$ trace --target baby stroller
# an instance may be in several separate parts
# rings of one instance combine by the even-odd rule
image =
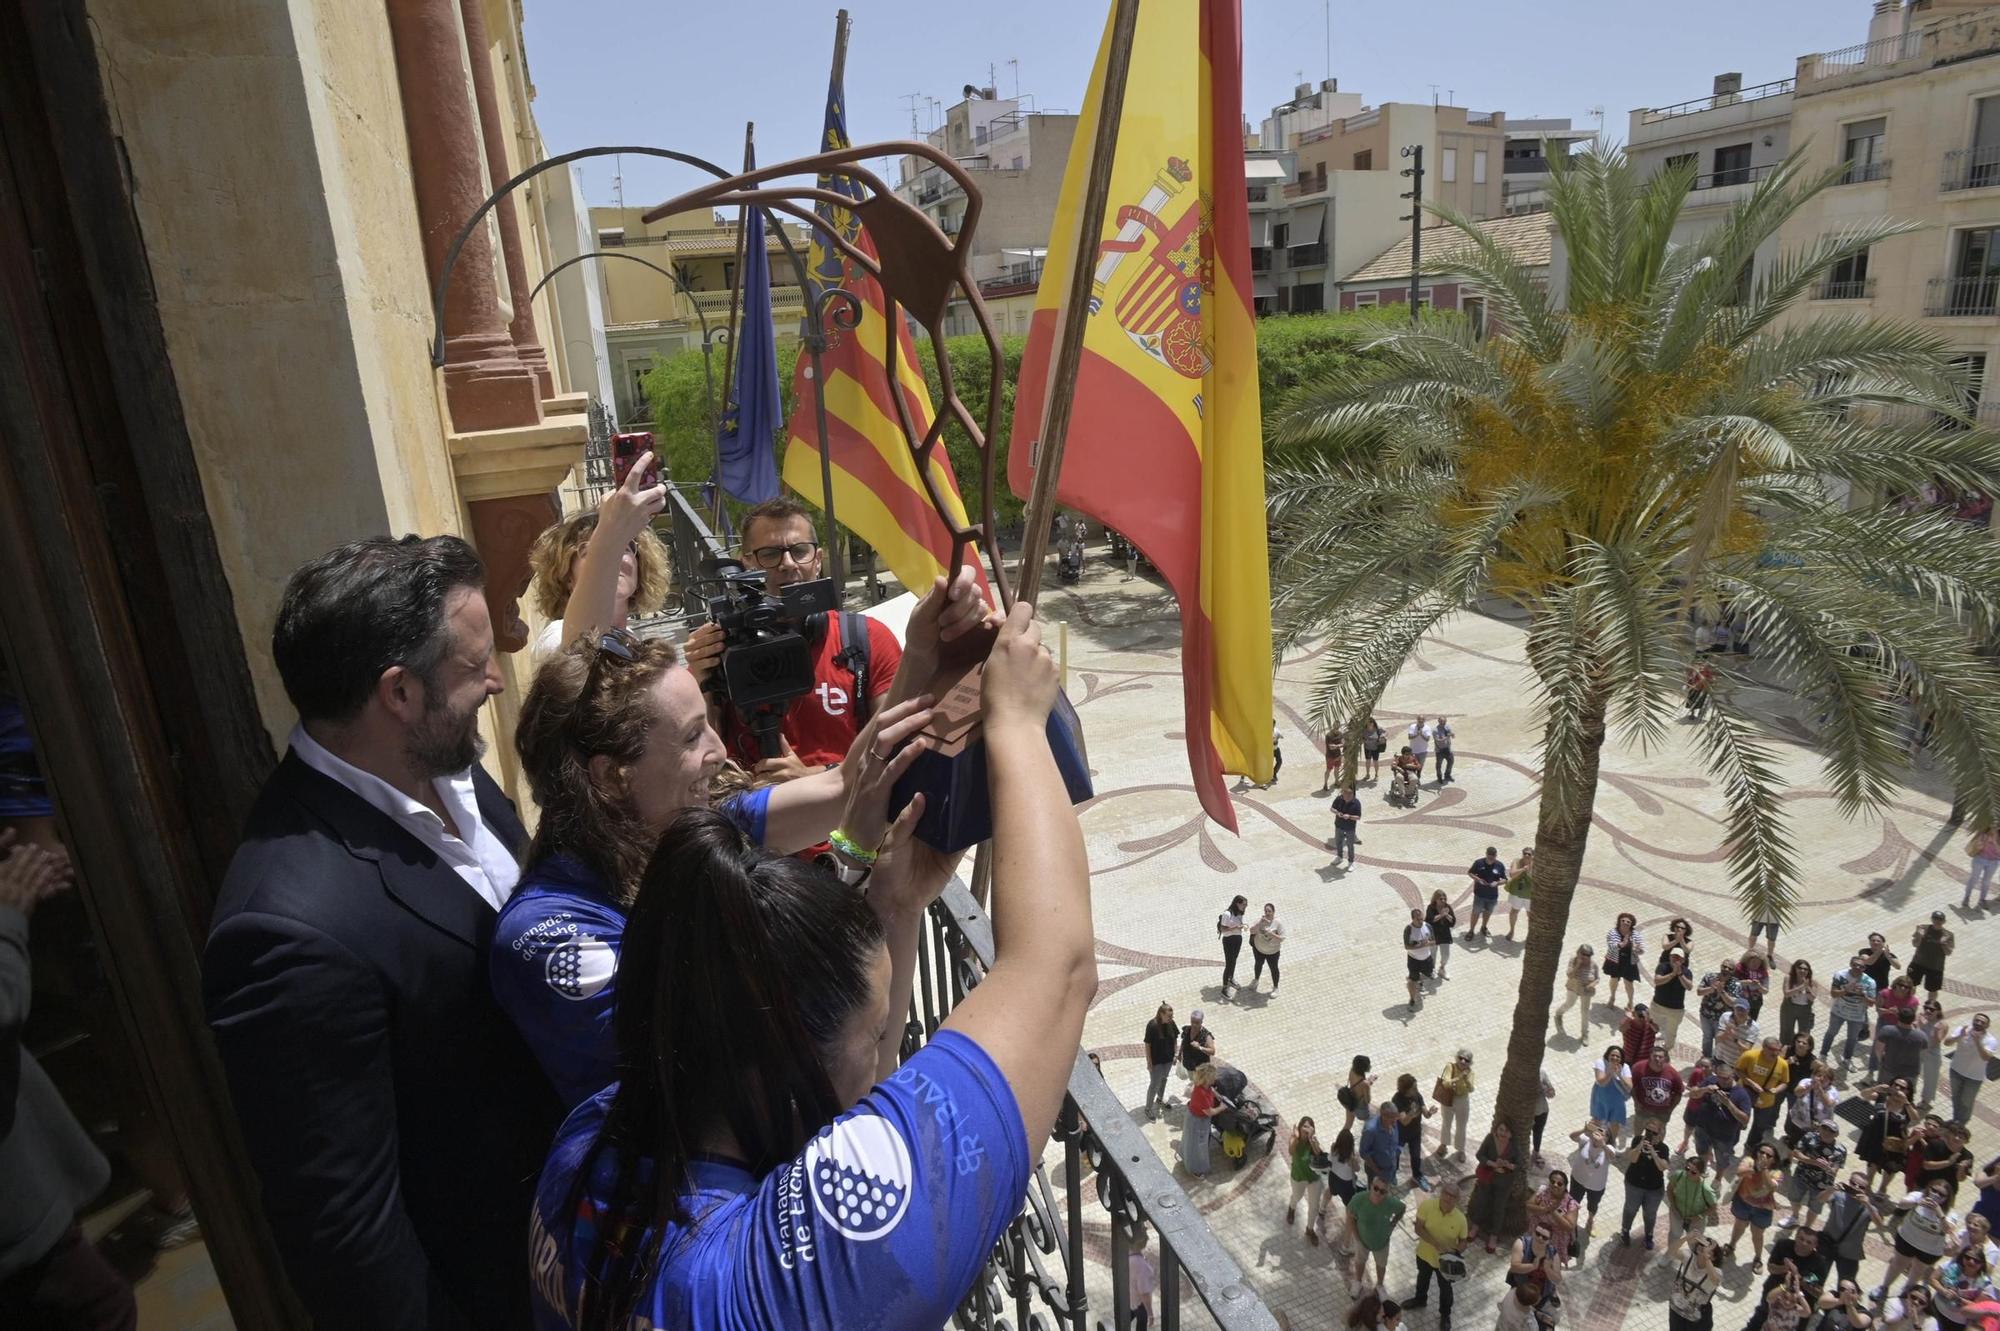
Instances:
[[[1246,1075],[1233,1066],[1217,1063],[1218,1070],[1213,1086],[1222,1108],[1211,1118],[1211,1126],[1220,1136],[1223,1154],[1231,1160],[1233,1168],[1240,1170],[1247,1161],[1251,1148],[1261,1139],[1266,1154],[1274,1148],[1278,1123],[1278,1115],[1266,1111],[1250,1086]]]

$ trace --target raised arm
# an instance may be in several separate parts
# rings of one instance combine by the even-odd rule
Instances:
[[[584,641],[619,624],[617,588],[620,567],[626,547],[644,531],[653,517],[665,509],[665,484],[646,487],[641,483],[655,456],[649,451],[637,458],[623,485],[610,491],[600,504],[597,527],[590,536],[563,619],[564,646]]]
[[[994,823],[994,883],[992,909],[996,954],[993,968],[945,1023],[985,1048],[1014,1091],[1028,1137],[1029,1159],[1038,1159],[1061,1104],[1097,978],[1087,861],[1081,832],[1044,729],[1058,688],[1055,663],[1043,646],[1031,605],[1018,602],[1000,630],[982,681],[983,722]]]

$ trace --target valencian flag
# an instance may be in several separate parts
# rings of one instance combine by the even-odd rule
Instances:
[[[860,300],[861,320],[852,330],[833,327],[829,309],[828,346],[822,356],[833,495],[838,520],[872,546],[905,587],[921,596],[948,566],[953,542],[929,501],[912,454],[900,428],[883,357],[885,301],[880,285],[814,231],[810,252],[808,300],[830,287],[844,287]],[[811,503],[822,499],[815,400],[822,387],[813,381],[811,357],[801,352],[795,375],[795,405],[783,467],[784,483]],[[898,328],[897,376],[919,440],[932,423],[933,411],[907,326]],[[842,74],[836,70],[829,88],[821,152],[848,147]],[[821,203],[817,212],[835,231],[873,257],[877,251],[852,211]],[[943,447],[933,451],[930,467],[956,522],[965,523],[964,507]],[[821,175],[818,187],[860,199],[861,186],[843,175]],[[977,552],[967,554],[977,569]]]
[[[1008,478],[1017,495],[1030,493],[1032,447],[1040,431],[1060,312],[1071,279],[1090,283],[1089,312],[1057,498],[1129,536],[1163,574],[1180,601],[1187,739],[1194,784],[1206,814],[1232,831],[1237,827],[1223,772],[1268,780],[1272,769],[1272,643],[1265,504],[1242,125],[1240,0],[1146,0],[1139,12],[1102,233],[1087,254],[1077,255],[1079,218],[1090,164],[1087,151],[1070,155],[1018,386]],[[1102,103],[1107,49],[1101,49],[1073,143],[1092,144]]]

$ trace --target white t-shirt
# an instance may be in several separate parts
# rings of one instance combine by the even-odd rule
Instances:
[[[1430,959],[1434,952],[1434,939],[1428,925],[1406,925],[1403,932],[1404,945],[1407,955],[1416,960],[1421,961]]]
[[[1245,921],[1243,915],[1233,912],[1225,912],[1218,918],[1218,932],[1224,937],[1241,935],[1245,928]]]
[[[1419,756],[1427,754],[1431,743],[1431,731],[1429,726],[1420,722],[1413,722],[1407,733],[1412,753]]]
[[[1536,1331],[1539,1325],[1533,1305],[1524,1306],[1519,1303],[1514,1287],[1503,1289],[1495,1331]]]
[[[1607,1185],[1610,1167],[1610,1151],[1608,1145],[1594,1144],[1587,1138],[1578,1144],[1569,1157],[1572,1179],[1587,1190],[1601,1192]]]
[[[562,648],[564,641],[563,632],[565,620],[558,618],[549,622],[534,639],[530,647],[530,663],[536,669]]]
[[[2000,1055],[2000,1038],[1996,1038],[1990,1029],[1982,1035],[1974,1031],[1969,1023],[1956,1030],[1958,1041],[1951,1053],[1950,1070],[1962,1077],[1976,1081],[1985,1081],[1987,1060]]]
[[[1721,1284],[1721,1268],[1713,1265],[1706,1273],[1702,1271],[1694,1254],[1688,1253],[1675,1271],[1669,1298],[1669,1306],[1680,1316],[1699,1319],[1703,1308],[1709,1304]]]
[[[1256,952],[1266,955],[1275,955],[1279,953],[1286,935],[1282,922],[1274,918],[1267,923],[1261,917],[1251,930],[1251,943]]]
[[[1128,1254],[1128,1276],[1130,1297],[1134,1304],[1143,1304],[1149,1307],[1153,1295],[1158,1288],[1159,1278],[1157,1266],[1146,1252],[1134,1251]]]

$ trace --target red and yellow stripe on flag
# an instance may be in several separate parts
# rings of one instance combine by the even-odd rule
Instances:
[[[1195,789],[1208,816],[1234,831],[1236,824],[1223,773],[1268,780],[1272,769],[1272,642],[1264,484],[1242,127],[1240,0],[1145,0],[1137,22],[1103,229],[1087,253],[1078,254],[1080,211],[1090,164],[1088,151],[1071,153],[1017,389],[1008,481],[1018,495],[1030,492],[1032,447],[1042,425],[1059,316],[1071,280],[1090,284],[1089,312],[1057,497],[1131,537],[1161,571],[1180,600],[1186,732]],[[1073,143],[1094,143],[1112,27],[1108,26]]]
[[[952,539],[932,506],[900,426],[885,359],[885,306],[880,285],[814,231],[810,252],[811,296],[830,287],[844,287],[860,301],[860,320],[854,329],[830,329],[820,365],[824,383],[815,382],[810,355],[800,352],[795,373],[795,403],[782,470],[783,482],[807,501],[824,507],[816,403],[824,392],[834,508],[837,520],[867,541],[907,589],[922,596],[950,563]],[[932,424],[933,411],[907,325],[897,327],[896,373],[919,440]],[[822,150],[847,147],[843,79],[837,74],[829,89]],[[941,446],[931,455],[931,472],[955,522],[964,525],[967,516],[948,460]],[[818,211],[831,227],[874,258],[876,251],[851,210],[822,204]],[[820,187],[857,197],[857,186],[844,176],[821,176]],[[977,571],[977,549],[967,554]]]

